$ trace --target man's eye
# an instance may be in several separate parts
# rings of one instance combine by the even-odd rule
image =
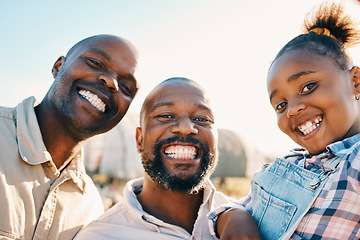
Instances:
[[[174,118],[171,114],[163,114],[156,116],[156,118],[162,121],[166,121],[171,120]]]
[[[201,123],[212,123],[212,120],[206,117],[196,117],[194,120]]]
[[[103,68],[101,63],[93,59],[89,58],[88,60],[87,58],[87,62],[91,65],[90,66],[101,69]]]
[[[275,108],[276,111],[280,111],[286,107],[287,103],[285,102],[281,102],[281,103],[276,105]]]
[[[132,90],[125,84],[120,84],[120,86],[119,86],[122,92],[127,96],[132,96]]]
[[[308,83],[310,84],[306,84],[301,91],[303,93],[307,93],[314,89],[314,88],[316,85],[316,83]]]

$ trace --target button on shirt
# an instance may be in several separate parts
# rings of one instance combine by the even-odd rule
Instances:
[[[181,227],[167,223],[145,212],[137,199],[135,192],[140,192],[143,185],[143,178],[129,181],[125,187],[122,201],[118,203],[106,212],[99,218],[95,221],[91,223],[78,233],[74,240],[93,240],[100,239],[104,240],[117,239],[135,240],[142,239],[154,240],[197,239],[201,240],[213,239],[209,231],[207,213],[225,203],[229,203],[232,199],[216,191],[210,180],[207,181],[204,193],[203,202],[199,209],[197,218],[193,230],[192,235]]]
[[[54,240],[59,239],[63,240],[70,239],[86,224],[100,215],[104,210],[100,195],[90,178],[86,175],[82,160],[81,152],[72,159],[69,165],[60,173],[52,161],[51,157],[44,144],[42,138],[34,110],[35,98],[27,98],[15,108],[0,107],[0,230],[0,239],[49,239]]]

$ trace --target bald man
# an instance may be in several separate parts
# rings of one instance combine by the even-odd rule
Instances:
[[[124,190],[124,199],[99,218],[80,231],[75,240],[91,240],[100,239],[104,240],[117,239],[160,239],[164,240],[187,239],[212,239],[208,225],[207,213],[224,203],[229,203],[232,199],[216,191],[210,180],[211,175],[216,167],[218,159],[217,140],[217,130],[214,123],[214,118],[209,99],[206,95],[204,89],[195,82],[185,78],[171,78],[159,84],[145,99],[140,115],[140,126],[136,130],[136,140],[138,152],[141,153],[142,163],[145,170],[145,177],[129,181]],[[252,225],[257,234],[256,224],[252,217],[244,209],[244,216]]]
[[[65,57],[58,58],[52,69],[54,81],[41,103],[37,103],[34,97],[27,98],[14,108],[0,107],[0,239],[71,239],[86,224],[101,214],[104,210],[100,196],[95,186],[85,172],[82,160],[81,149],[87,139],[97,134],[103,133],[113,128],[124,116],[138,89],[138,84],[134,76],[135,69],[137,62],[137,52],[131,43],[124,39],[113,35],[97,35],[82,40],[72,47]]]

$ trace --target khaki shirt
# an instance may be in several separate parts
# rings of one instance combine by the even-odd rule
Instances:
[[[81,154],[77,155],[61,173],[58,171],[44,145],[34,110],[35,98],[27,98],[15,108],[0,107],[0,239],[49,239],[54,240],[59,239],[63,240],[70,239],[86,224],[100,215],[104,210],[100,195],[90,178],[86,175]]]
[[[224,195],[220,192],[216,191],[212,183],[208,180],[204,189],[203,202],[199,208],[192,234],[188,233],[184,228],[171,224],[165,222],[149,214],[143,210],[141,205],[137,199],[135,192],[141,191],[143,184],[143,178],[130,180],[124,188],[123,200],[118,203],[107,211],[97,219],[82,229],[75,238],[75,240],[112,240],[116,239],[129,240],[137,240],[141,239],[154,240],[212,240],[213,238],[210,232],[208,224],[208,213],[221,205],[230,203],[233,199]]]

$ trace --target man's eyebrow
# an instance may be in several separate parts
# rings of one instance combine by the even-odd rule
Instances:
[[[211,112],[213,111],[207,106],[202,104],[201,104],[197,104],[198,108]]]
[[[161,102],[156,104],[155,103],[154,109],[164,106],[172,106],[175,104],[172,102]]]
[[[176,105],[172,102],[161,102],[156,104],[155,103],[154,109],[155,109],[159,107],[166,106],[172,106]],[[196,106],[201,109],[211,112],[212,112],[211,110],[208,106],[201,104],[197,104]]]
[[[111,59],[109,55],[104,51],[102,49],[96,48],[89,48],[88,52],[93,52],[93,53],[101,55],[103,57],[108,61],[112,60]]]
[[[88,52],[92,52],[96,54],[98,54],[105,58],[107,61],[111,61],[111,59],[109,55],[104,51],[102,49],[96,48],[89,48]],[[126,74],[128,75],[123,76],[124,78],[129,80],[132,81],[137,88],[139,87],[139,84],[136,78],[131,74]]]
[[[138,88],[139,88],[139,84],[137,80],[134,76],[135,75],[129,74],[128,74],[124,76],[124,78],[130,80],[132,82],[133,82],[134,85]]]
[[[290,82],[296,80],[302,76],[312,74],[310,73],[314,73],[316,72],[310,70],[308,71],[303,71],[295,74],[289,77],[287,81]]]

